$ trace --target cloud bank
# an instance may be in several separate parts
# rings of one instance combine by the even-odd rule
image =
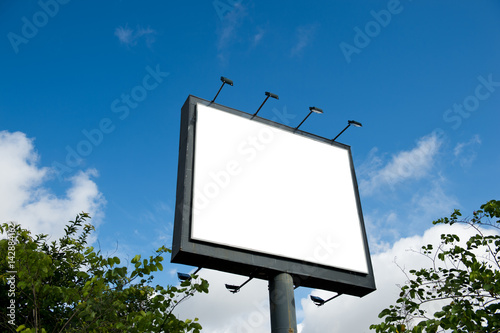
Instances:
[[[135,29],[131,29],[127,26],[123,27],[121,26],[116,28],[114,33],[120,42],[120,43],[130,47],[137,45],[139,41],[144,40],[147,46],[150,47],[155,41],[156,31],[150,28],[144,28],[139,26]]]
[[[92,178],[97,177],[97,171],[92,169],[84,172],[80,172],[68,180],[68,187],[64,196],[58,197],[51,192],[47,184],[54,175],[53,170],[39,165],[39,156],[35,150],[34,140],[27,137],[24,133],[16,132],[0,131],[0,138],[0,196],[0,223],[14,221],[31,230],[33,234],[43,233],[49,234],[53,240],[63,235],[64,227],[69,220],[73,220],[77,213],[84,211],[90,213],[94,224],[99,221],[105,201]]]
[[[431,266],[431,261],[419,253],[422,246],[429,244],[440,244],[441,240],[440,235],[444,233],[455,233],[464,241],[470,238],[476,232],[471,228],[457,224],[452,226],[442,225],[433,226],[420,235],[400,239],[385,251],[372,256],[372,260],[377,290],[362,298],[343,295],[318,308],[308,297],[298,299],[296,290],[296,309],[304,309],[300,316],[305,319],[298,324],[300,333],[370,332],[368,328],[372,324],[380,322],[378,315],[382,310],[397,301],[401,286],[408,279],[403,271],[407,272],[411,269]],[[210,283],[210,294],[197,295],[180,305],[176,312],[181,318],[199,317],[204,332],[213,333],[227,333],[231,332],[262,333],[270,331],[269,305],[267,281],[253,280],[237,294],[231,294],[224,287],[225,283],[238,285],[245,281],[245,277],[204,269],[198,274]],[[311,294],[327,299],[336,294],[315,289]]]
[[[296,309],[302,308],[304,312],[296,314],[304,319],[298,324],[300,333],[315,333],[370,332],[369,325],[381,322],[377,314],[397,300],[401,286],[407,279],[405,273],[414,268],[430,267],[432,261],[419,253],[422,246],[428,244],[440,244],[441,240],[440,235],[444,233],[455,233],[465,242],[476,232],[471,228],[457,224],[452,226],[442,225],[433,226],[420,235],[400,239],[385,251],[372,256],[377,290],[362,298],[347,295],[343,295],[318,308],[308,297],[298,298],[296,290]],[[198,274],[210,282],[210,294],[197,295],[184,303],[178,308],[176,314],[183,318],[199,317],[204,332],[215,333],[243,332],[248,333],[262,333],[270,331],[269,307],[267,281],[253,280],[237,294],[231,294],[224,287],[224,283],[241,284],[247,278],[239,276],[204,269]],[[313,290],[310,294],[327,299],[336,294],[320,290]],[[434,306],[433,311],[438,309]]]
[[[377,193],[377,191],[388,189],[392,190],[397,185],[407,181],[420,179],[428,175],[434,164],[435,158],[439,151],[442,141],[433,133],[418,140],[416,147],[410,150],[400,152],[392,156],[391,161],[382,167],[383,162],[381,158],[376,155],[376,148],[372,149],[370,160],[360,167],[363,177],[360,182],[360,190],[363,195],[370,196]]]

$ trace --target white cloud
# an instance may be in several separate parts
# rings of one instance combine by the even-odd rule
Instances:
[[[264,28],[260,27],[257,29],[258,31],[253,37],[253,44],[251,45],[255,46],[260,43],[260,42],[266,33],[266,30]]]
[[[136,46],[139,40],[145,40],[147,46],[150,47],[155,41],[156,31],[150,28],[143,28],[139,26],[135,29],[131,29],[126,26],[125,27],[119,26],[121,27],[116,28],[114,33],[119,39],[120,43],[124,44],[128,46]]]
[[[308,46],[312,41],[316,32],[318,25],[316,24],[310,24],[312,25],[300,26],[296,29],[296,41],[294,45],[291,50],[291,56],[299,56],[304,48]]]
[[[117,36],[120,42],[124,44],[128,44],[130,43],[132,39],[132,35],[133,31],[127,27],[124,27],[126,28],[119,26],[121,27],[116,28],[115,31],[115,36]]]
[[[0,131],[0,137],[0,188],[0,222],[14,221],[31,230],[33,234],[44,233],[48,234],[54,239],[62,236],[64,232],[63,228],[69,220],[73,220],[77,213],[84,211],[91,214],[94,225],[102,215],[102,209],[105,201],[96,184],[91,178],[97,176],[97,171],[89,170],[77,174],[69,180],[69,186],[64,197],[56,197],[46,185],[52,175],[52,169],[38,166],[39,157],[34,148],[33,139],[28,139],[24,133],[16,132]]]
[[[372,256],[375,277],[377,290],[362,298],[343,295],[320,307],[314,305],[309,298],[300,300],[304,310],[303,333],[344,332],[369,332],[369,326],[380,322],[378,315],[382,310],[397,301],[400,289],[397,285],[402,285],[407,279],[401,268],[407,272],[414,268],[430,267],[431,261],[426,257],[417,253],[423,245],[432,244],[436,245],[441,243],[440,237],[441,233],[453,233],[458,235],[463,242],[476,232],[472,228],[468,228],[463,225],[448,226],[444,225],[436,225],[427,230],[422,236],[415,236],[401,239],[386,251]],[[336,294],[317,290],[310,293],[326,299]]]
[[[469,141],[457,143],[457,144],[454,148],[453,152],[454,156],[454,163],[458,162],[461,167],[466,168],[470,167],[477,156],[477,151],[478,147],[482,144],[480,137],[476,133]]]
[[[446,193],[445,189],[447,181],[438,175],[433,175],[431,179],[428,179],[416,186],[395,192],[395,195],[387,200],[378,201],[380,196],[377,199],[376,209],[367,211],[364,216],[371,252],[376,253],[386,250],[388,246],[402,237],[422,232],[430,222],[448,214],[460,206],[459,202],[455,195]]]
[[[173,224],[171,216],[174,216],[173,208],[165,202],[159,201],[152,203],[140,210],[138,215],[129,214],[131,218],[137,221],[137,227],[140,229],[135,229],[136,239],[149,243],[156,248],[166,244],[172,244]],[[154,240],[150,239],[150,233],[144,233],[144,228],[149,229],[156,236]]]
[[[375,155],[376,150],[372,150],[368,160],[360,167],[361,173],[360,190],[363,195],[374,195],[378,190],[385,189],[394,189],[394,186],[409,180],[420,179],[427,175],[432,168],[437,154],[442,143],[436,135],[431,134],[418,140],[416,147],[411,150],[400,152],[392,157],[392,159],[384,166],[381,158]]]
[[[408,209],[408,216],[407,220],[410,225],[415,225],[422,221],[432,221],[443,216],[452,211],[459,206],[459,203],[455,196],[446,194],[443,188],[444,181],[441,177],[431,182],[430,188],[423,190],[417,190],[411,199]]]
[[[243,23],[244,19],[247,15],[247,11],[245,7],[240,3],[235,3],[231,10],[224,17],[217,29],[217,41],[218,57],[221,61],[225,61],[227,58],[227,51],[228,47],[237,37],[237,30]]]
[[[203,328],[203,332],[212,333],[266,333],[270,331],[269,305],[267,281],[259,280],[255,279],[248,283],[237,294],[232,294],[225,288],[225,284],[239,285],[246,281],[246,277],[204,269],[197,274],[201,277],[205,279],[210,283],[209,294],[198,294],[180,305],[174,313],[184,319],[198,317]]]
[[[391,241],[401,238],[400,229],[401,223],[399,223],[402,219],[394,210],[390,210],[382,212],[376,210],[364,215],[364,219],[370,246],[370,253],[379,253],[386,250],[390,247]]]
[[[426,226],[422,222],[427,223],[447,214],[460,206],[456,195],[447,193],[448,181],[442,168],[443,155],[447,153],[442,151],[443,139],[433,134],[420,138],[411,149],[397,152],[390,157],[374,148],[370,152],[366,160],[358,169],[360,195],[367,201],[376,201],[376,209],[368,210],[365,216],[371,248],[377,251],[383,250],[399,238],[413,234],[422,232]]]

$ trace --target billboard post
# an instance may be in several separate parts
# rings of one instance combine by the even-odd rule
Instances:
[[[293,279],[291,275],[286,273],[279,273],[271,278],[269,281],[269,294],[270,306],[271,328],[271,333],[296,333],[297,331],[296,315]]]

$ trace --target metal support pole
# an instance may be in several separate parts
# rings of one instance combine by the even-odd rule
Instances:
[[[336,140],[343,132],[344,134],[344,131],[348,130],[346,129],[350,127],[350,123],[334,138],[333,140],[332,138],[332,142]]]
[[[217,93],[213,99],[210,103],[213,103],[222,89],[225,84],[224,80],[220,88]]]
[[[314,111],[310,111],[309,113],[302,121],[294,130],[296,131],[305,121],[313,112]]]
[[[258,109],[252,116],[251,119],[253,119],[257,114],[270,96],[267,96]]]
[[[280,273],[270,278],[269,283],[270,314],[271,320],[271,333],[297,333],[296,312],[294,296],[294,289],[292,276],[287,273]]]

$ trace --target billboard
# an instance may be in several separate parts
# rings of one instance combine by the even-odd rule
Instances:
[[[172,262],[208,268],[265,279],[279,272],[286,272],[292,275],[297,285],[362,296],[376,289],[374,280],[350,149],[345,145],[259,117],[207,101],[190,95],[182,108],[176,209],[172,253]]]

